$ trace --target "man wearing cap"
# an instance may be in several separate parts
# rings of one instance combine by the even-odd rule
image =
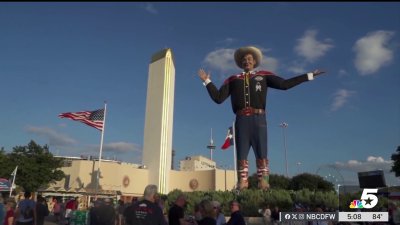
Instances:
[[[219,90],[210,79],[210,74],[201,69],[197,72],[213,101],[219,104],[223,103],[230,95],[233,112],[236,114],[235,127],[235,136],[238,166],[238,189],[244,189],[248,188],[248,154],[251,146],[253,148],[256,159],[258,183],[259,188],[265,190],[269,189],[269,163],[267,155],[267,138],[266,115],[265,111],[266,105],[267,88],[270,87],[275,89],[286,90],[309,80],[325,72],[317,70],[288,79],[284,79],[268,71],[256,71],[255,68],[259,66],[262,59],[262,53],[258,48],[251,46],[239,48],[235,51],[234,58],[237,66],[244,70],[243,72],[229,77],[224,82]]]

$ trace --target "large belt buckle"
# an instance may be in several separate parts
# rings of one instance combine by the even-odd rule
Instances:
[[[253,114],[251,113],[253,113],[251,108],[244,108],[243,113],[245,116],[249,116]]]

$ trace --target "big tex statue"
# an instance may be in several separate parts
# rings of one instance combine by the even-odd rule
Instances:
[[[258,189],[269,190],[269,163],[268,158],[266,112],[265,114],[267,90],[268,87],[276,89],[285,90],[289,89],[304,82],[315,79],[313,78],[325,72],[317,69],[317,70],[288,79],[280,77],[271,72],[261,70],[259,71],[253,70],[259,66],[263,56],[261,51],[257,48],[252,46],[238,48],[233,55],[237,66],[244,70],[243,72],[231,76],[225,80],[222,86],[218,90],[210,78],[210,74],[205,72],[204,69],[199,69],[198,74],[213,101],[219,104],[231,96],[231,103],[233,111],[236,115],[235,124],[235,136],[237,156],[238,174],[238,189],[242,190],[248,188],[248,169],[249,165],[247,160],[250,147],[252,147],[254,151],[256,159],[258,183]]]

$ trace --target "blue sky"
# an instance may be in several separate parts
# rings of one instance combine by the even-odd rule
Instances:
[[[166,47],[171,48],[174,55],[176,71],[173,147],[176,151],[175,166],[188,155],[210,155],[206,147],[209,141],[211,127],[217,150],[212,155],[218,166],[233,168],[232,149],[225,151],[219,150],[234,119],[229,100],[220,105],[215,104],[209,97],[197,74],[199,67],[210,71],[213,82],[219,87],[225,78],[240,71],[233,62],[233,52],[239,47],[253,45],[263,50],[264,59],[259,69],[270,70],[283,77],[287,78],[319,68],[328,72],[324,75],[287,91],[269,89],[267,107],[270,167],[272,173],[285,174],[285,164],[282,128],[278,126],[283,121],[289,124],[286,132],[289,175],[293,176],[300,172],[319,173],[324,176],[339,172],[347,182],[356,181],[356,172],[377,169],[390,170],[390,157],[400,143],[400,112],[399,97],[400,3],[243,3],[128,3],[67,3],[55,2],[33,3],[4,3],[0,4],[0,66],[1,88],[0,144],[9,152],[14,146],[25,145],[31,140],[48,145],[54,154],[75,156],[92,154],[98,155],[101,132],[84,124],[57,117],[59,113],[99,109],[107,100],[107,115],[103,156],[141,164],[148,69],[151,56]],[[400,183],[393,175],[387,174],[386,180],[391,185]],[[249,157],[252,172],[254,172],[254,155],[251,150]]]

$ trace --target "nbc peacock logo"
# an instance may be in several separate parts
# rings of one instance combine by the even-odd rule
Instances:
[[[363,189],[363,191],[360,200],[354,200],[350,203],[349,208],[354,209],[360,209],[364,208],[368,209],[372,208],[376,206],[378,202],[378,197],[373,193],[377,193],[378,191],[378,189]]]

